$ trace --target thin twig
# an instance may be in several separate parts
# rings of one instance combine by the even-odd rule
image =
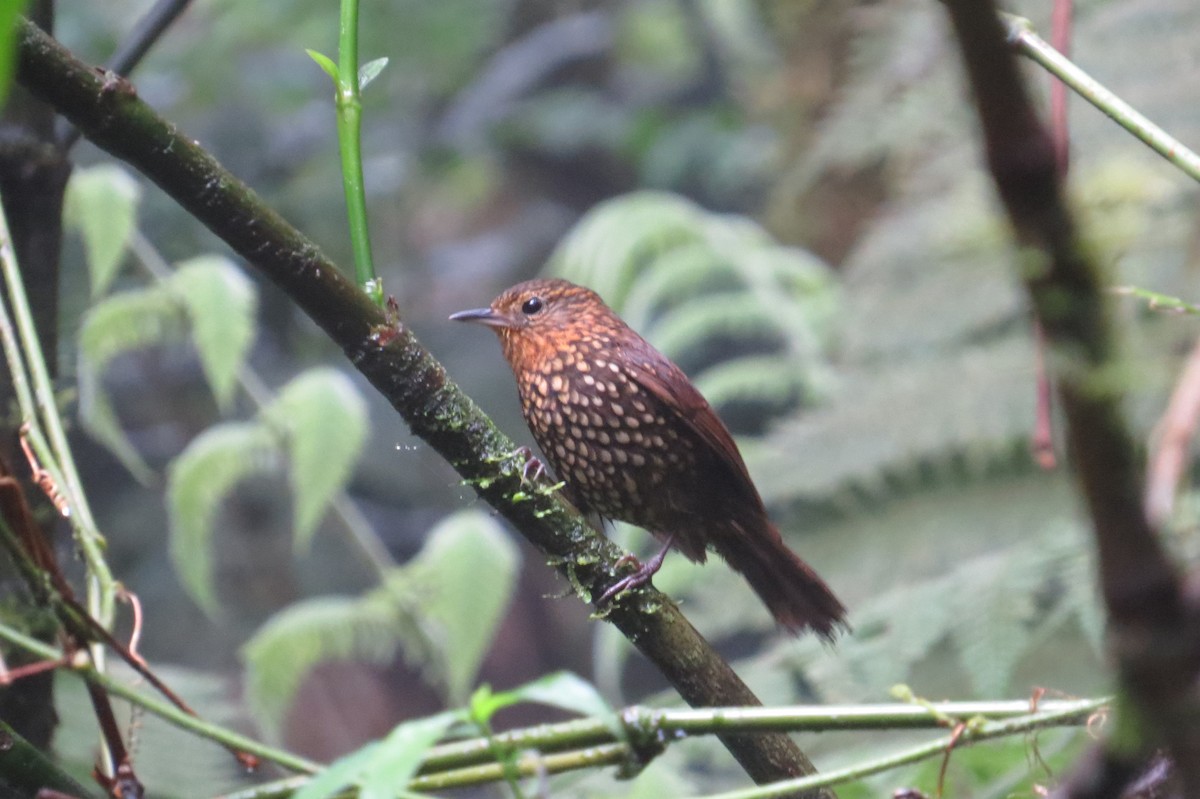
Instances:
[[[1151,121],[1111,91],[1094,79],[1038,36],[1029,21],[1015,16],[1003,15],[1009,44],[1018,52],[1034,61],[1052,73],[1073,90],[1194,180],[1200,181],[1200,156]]]
[[[152,8],[143,15],[107,63],[105,69],[122,76],[128,76],[166,31],[187,8],[192,0],[158,0]],[[64,120],[63,126],[58,135],[59,145],[64,153],[72,149],[81,136],[80,131]]]
[[[1149,458],[1145,500],[1146,512],[1152,524],[1163,526],[1172,516],[1177,490],[1190,461],[1190,446],[1200,419],[1200,339],[1198,339],[1183,366],[1167,407],[1156,428]]]

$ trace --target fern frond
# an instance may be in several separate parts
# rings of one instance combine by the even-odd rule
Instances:
[[[841,301],[830,270],[810,253],[777,245],[762,227],[746,217],[709,213],[681,197],[661,193],[641,192],[604,203],[581,221],[549,262],[551,271],[595,288],[631,324],[702,383],[707,369],[740,360],[739,366],[721,370],[709,381],[720,388],[721,396],[708,398],[719,406],[725,398],[775,413],[783,412],[797,400],[814,396],[810,388],[827,382],[825,360]],[[771,353],[779,357],[770,361],[746,357]],[[747,420],[746,428],[759,427],[758,420]],[[771,371],[756,375],[757,366]],[[768,394],[754,397],[760,387]]]

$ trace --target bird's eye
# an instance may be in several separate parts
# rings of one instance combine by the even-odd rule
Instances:
[[[535,296],[526,300],[521,307],[522,312],[527,315],[534,315],[540,312],[544,306],[544,301],[539,297]]]

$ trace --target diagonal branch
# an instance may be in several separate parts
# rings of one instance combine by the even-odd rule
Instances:
[[[137,168],[291,297],[343,350],[350,362],[389,400],[411,429],[451,464],[478,495],[505,517],[557,567],[588,602],[614,580],[621,551],[589,527],[568,504],[549,494],[522,494],[519,468],[504,468],[516,446],[463,394],[405,324],[389,320],[319,249],[197,144],[139,100],[132,85],[117,75],[90,68],[28,22],[20,21],[17,31],[18,54],[17,81],[65,116],[95,144]],[[617,604],[606,616],[663,672],[690,705],[760,705],[749,689],[663,594],[650,590]],[[722,742],[757,783],[812,773],[813,765],[785,734],[724,736]]]
[[[1079,236],[1063,194],[1050,135],[1038,119],[1026,91],[992,0],[949,0],[946,4],[958,38],[981,122],[987,162],[1019,243],[1019,265],[1037,318],[1044,328],[1066,422],[1069,451],[1091,519],[1099,558],[1100,584],[1107,609],[1120,689],[1116,728],[1104,753],[1105,768],[1091,770],[1066,787],[1066,795],[1073,797],[1117,795],[1122,781],[1101,776],[1125,773],[1156,746],[1166,745],[1179,767],[1185,795],[1200,796],[1200,726],[1193,687],[1200,665],[1200,639],[1195,608],[1185,598],[1182,585],[1142,507],[1142,464],[1120,408],[1130,376],[1118,347],[1100,269]]]

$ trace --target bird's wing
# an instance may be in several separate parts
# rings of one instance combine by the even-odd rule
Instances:
[[[709,447],[716,458],[727,466],[739,490],[761,504],[757,490],[754,486],[744,461],[729,431],[705,399],[678,366],[652,348],[645,342],[623,360],[629,368],[631,378],[659,400],[664,413],[671,413],[704,444]]]

